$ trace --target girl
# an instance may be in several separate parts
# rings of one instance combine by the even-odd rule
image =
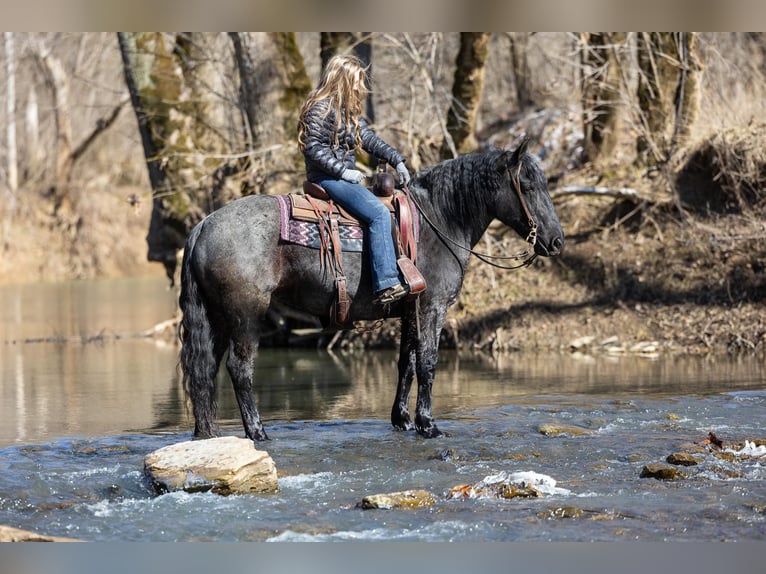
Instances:
[[[407,288],[400,283],[391,231],[391,219],[388,208],[361,183],[365,176],[355,168],[355,149],[360,148],[394,166],[401,183],[409,183],[410,176],[404,164],[406,158],[376,135],[361,115],[363,102],[369,93],[365,68],[357,58],[347,55],[337,55],[329,61],[318,87],[310,94],[301,111],[298,124],[298,145],[304,156],[308,181],[321,185],[333,200],[366,224],[369,237],[372,283],[376,301],[382,304],[391,304],[408,294]]]

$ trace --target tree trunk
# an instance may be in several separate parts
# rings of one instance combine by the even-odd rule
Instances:
[[[527,52],[529,35],[524,32],[513,32],[508,34],[510,45],[511,64],[516,96],[516,102],[519,110],[523,110],[533,103],[531,92],[529,67],[528,66]]]
[[[4,32],[7,83],[6,84],[6,110],[8,118],[7,135],[7,177],[6,198],[2,229],[1,246],[3,253],[9,249],[9,233],[11,221],[15,215],[16,203],[16,194],[18,187],[17,156],[15,114],[15,100],[16,96],[15,83],[16,74],[13,33]]]
[[[679,57],[680,63],[678,84],[674,100],[676,109],[675,124],[675,131],[673,141],[674,146],[681,144],[688,138],[691,126],[696,118],[699,106],[699,74],[702,68],[697,52],[697,33],[679,33]]]
[[[207,117],[209,104],[205,97],[210,92],[200,87],[209,83],[203,80],[205,59],[197,51],[203,40],[195,35],[181,34],[168,39],[162,33],[118,33],[118,39],[123,62],[125,78],[139,127],[153,195],[152,212],[148,237],[148,260],[162,262],[172,283],[177,262],[177,253],[191,228],[215,207],[211,195],[210,177],[221,161],[208,157],[218,150],[218,140]]]
[[[6,142],[7,146],[7,182],[9,191],[14,195],[18,187],[18,172],[17,155],[16,132],[16,91],[15,87],[16,69],[14,49],[14,40],[12,32],[4,32],[6,64],[6,74],[7,78],[6,89],[7,136]]]
[[[42,175],[45,153],[40,144],[39,109],[37,97],[37,92],[34,84],[30,84],[28,97],[27,98],[25,113],[25,134],[26,156],[24,166],[22,171],[24,180],[36,179]]]
[[[620,74],[617,53],[625,39],[624,33],[583,33],[581,37],[582,42],[581,61],[581,82],[585,152],[588,159],[594,161],[603,156],[608,156],[615,148],[618,138],[618,126],[620,115]]]
[[[672,155],[679,138],[688,134],[688,129],[696,114],[698,91],[698,74],[700,67],[696,54],[696,33],[640,33],[638,37],[638,51],[639,79],[637,97],[642,128],[637,140],[637,164],[648,166],[666,162]]]
[[[70,116],[69,95],[69,81],[61,61],[44,44],[40,43],[36,46],[35,54],[44,78],[52,96],[56,136],[55,169],[54,182],[51,189],[53,198],[54,212],[58,213],[62,210],[66,213],[72,212],[72,204],[70,183],[73,164],[72,157],[72,132]]]
[[[476,115],[483,89],[484,68],[488,53],[489,33],[477,33],[463,32],[460,36],[460,47],[456,60],[456,68],[452,92],[453,99],[447,115],[446,125],[448,133],[454,146],[450,146],[446,138],[442,145],[441,154],[442,158],[451,158],[455,153],[460,154],[474,151],[479,147],[475,135]]]
[[[251,147],[251,152],[258,152],[258,161],[271,167],[270,171],[261,178],[261,188],[256,191],[288,191],[294,184],[294,173],[302,167],[302,160],[296,144],[296,128],[299,111],[312,86],[297,44],[295,33],[276,33],[230,33],[235,52],[235,57],[240,79],[240,100],[247,126],[246,135]],[[251,169],[259,169],[251,165]]]
[[[41,42],[35,48],[35,55],[47,85],[51,91],[56,132],[55,173],[52,187],[53,209],[63,222],[70,214],[78,217],[71,185],[72,174],[75,164],[96,140],[98,136],[111,126],[117,118],[126,101],[119,103],[108,116],[99,120],[90,134],[77,146],[73,147],[72,125],[70,115],[69,90],[69,76],[60,59],[54,55],[49,48]],[[28,112],[28,130],[36,129],[37,116],[35,94],[32,90]],[[30,137],[35,147],[37,138],[36,134]],[[30,152],[36,154],[36,148]]]

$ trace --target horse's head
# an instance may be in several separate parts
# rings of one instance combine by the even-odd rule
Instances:
[[[538,255],[549,256],[558,255],[563,247],[564,237],[562,228],[547,188],[547,180],[536,157],[526,151],[529,140],[525,138],[516,150],[503,153],[498,158],[497,168],[503,178],[504,183],[497,199],[497,218],[513,229],[522,237],[534,243],[534,250]]]

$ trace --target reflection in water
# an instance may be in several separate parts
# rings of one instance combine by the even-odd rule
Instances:
[[[175,307],[175,294],[167,289],[165,281],[154,279],[122,279],[29,285],[0,286],[0,436],[0,444],[35,441],[52,436],[76,434],[99,434],[149,426],[154,420],[153,410],[154,392],[165,392],[174,379],[175,348],[158,346],[145,340],[131,339],[115,342],[109,339],[118,336],[132,337],[173,315]],[[84,343],[81,339],[100,336],[107,337],[102,341]],[[51,339],[70,342],[27,342]]]
[[[133,279],[42,285],[0,287],[0,445],[38,442],[59,436],[112,434],[135,429],[169,429],[190,432],[194,424],[185,407],[181,385],[176,368],[178,347],[148,340],[127,338],[118,341],[51,343],[22,343],[23,339],[47,337],[88,337],[99,333],[116,334],[138,333],[174,314],[175,296],[161,279]],[[657,359],[634,357],[586,357],[568,354],[487,354],[442,352],[434,389],[434,414],[438,420],[459,411],[533,402],[541,395],[602,395],[615,398],[636,395],[691,395],[765,387],[764,362],[752,357],[664,357]],[[255,386],[259,409],[266,425],[283,420],[373,419],[387,424],[396,386],[396,353],[382,352],[347,355],[308,350],[263,350],[256,361]],[[219,420],[226,425],[239,425],[239,413],[228,376],[223,368],[218,378]],[[417,390],[414,383],[411,398],[414,402]]]

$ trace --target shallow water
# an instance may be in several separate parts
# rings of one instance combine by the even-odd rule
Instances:
[[[280,471],[279,494],[223,497],[209,493],[154,495],[142,473],[144,456],[157,448],[190,438],[192,423],[184,408],[175,366],[177,349],[138,339],[84,343],[20,343],[21,338],[89,335],[105,329],[115,333],[137,333],[172,314],[172,296],[160,281],[88,282],[45,291],[49,318],[57,313],[54,302],[69,308],[64,328],[44,319],[26,322],[27,312],[39,300],[23,288],[15,299],[0,287],[4,339],[18,342],[2,344],[0,428],[0,523],[42,533],[98,541],[329,541],[334,540],[501,541],[594,540],[763,540],[766,536],[766,457],[727,462],[703,453],[701,465],[682,469],[688,477],[670,482],[640,477],[642,468],[703,440],[711,430],[725,441],[766,438],[766,368],[756,358],[659,358],[513,354],[500,356],[442,353],[435,388],[434,413],[447,438],[426,441],[413,433],[394,432],[387,421],[394,390],[395,354],[370,352],[359,356],[332,355],[321,351],[263,351],[257,362],[257,399],[271,440],[264,444]],[[570,493],[531,499],[447,499],[450,489],[501,472],[533,471],[549,476]],[[365,495],[423,488],[437,496],[434,507],[411,510],[362,510],[355,507]],[[219,410],[223,434],[242,435],[231,387],[223,373],[219,379]],[[575,425],[592,432],[585,435],[543,436],[537,429],[548,423]],[[130,304],[140,292],[141,310]]]

